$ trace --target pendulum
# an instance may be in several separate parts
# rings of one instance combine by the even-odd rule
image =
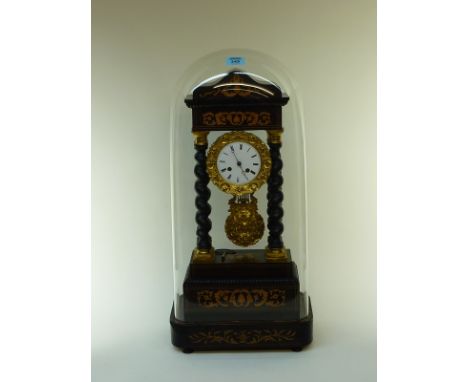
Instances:
[[[265,226],[262,216],[258,213],[257,204],[257,200],[251,193],[239,196],[235,196],[229,200],[229,211],[230,213],[225,222],[225,231],[227,236],[230,241],[237,245],[245,247],[256,244],[262,237],[264,232]]]

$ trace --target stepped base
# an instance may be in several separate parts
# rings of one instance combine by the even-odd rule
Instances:
[[[294,351],[299,351],[312,342],[312,333],[313,319],[310,298],[308,302],[309,308],[307,316],[299,320],[271,321],[256,321],[252,320],[240,321],[194,322],[176,320],[173,306],[170,318],[172,342],[174,346],[181,348],[186,354],[194,351],[215,350],[261,350],[290,349]]]

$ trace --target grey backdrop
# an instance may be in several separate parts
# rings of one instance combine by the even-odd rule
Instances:
[[[179,381],[186,377],[193,381],[251,381],[258,380],[281,381],[293,377],[318,381],[375,381],[376,374],[376,4],[371,0],[245,1],[198,0],[192,1],[92,0],[92,87],[92,327],[93,381]],[[170,219],[169,144],[170,94],[179,77],[192,62],[211,52],[232,47],[255,49],[275,57],[289,68],[303,95],[308,163],[310,261],[308,277],[315,318],[313,346],[302,352],[197,353],[187,356],[173,349],[170,343],[168,318],[173,294]]]

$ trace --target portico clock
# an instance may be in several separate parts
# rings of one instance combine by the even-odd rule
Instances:
[[[299,350],[312,341],[312,313],[308,299],[301,291],[298,268],[283,240],[283,185],[281,149],[283,132],[287,133],[282,124],[282,109],[290,99],[276,83],[247,72],[234,70],[197,85],[184,101],[192,111],[192,130],[195,152],[195,215],[196,229],[193,233],[196,242],[187,267],[181,293],[175,301],[177,313],[171,313],[172,343],[186,352],[197,350],[250,349],[288,349]],[[214,209],[220,214],[225,214],[223,233],[232,244],[230,248],[217,248],[215,243],[220,237],[210,235],[213,227],[210,216]],[[218,197],[216,204],[210,205],[211,192],[221,192],[229,195],[230,199],[222,203]],[[257,198],[266,198],[266,212],[261,212]],[[266,186],[266,194],[259,191]],[[209,140],[210,132],[216,136]]]

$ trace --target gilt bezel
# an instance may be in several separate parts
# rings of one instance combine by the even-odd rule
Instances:
[[[268,147],[260,138],[253,134],[242,131],[234,131],[226,133],[217,138],[210,148],[207,155],[207,172],[212,182],[222,191],[232,195],[242,195],[256,192],[268,179],[271,169],[271,159]],[[261,167],[257,175],[254,179],[247,183],[240,185],[228,182],[220,173],[217,166],[217,159],[220,152],[225,146],[234,142],[245,142],[253,146],[259,153],[261,160]]]

